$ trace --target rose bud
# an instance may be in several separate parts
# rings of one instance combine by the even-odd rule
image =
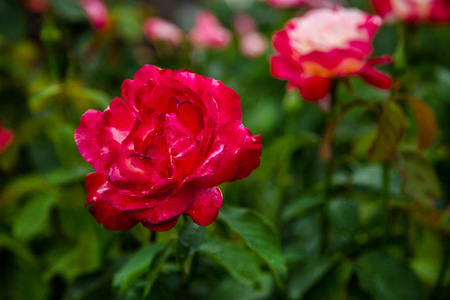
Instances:
[[[180,45],[183,40],[183,34],[182,30],[172,23],[160,18],[156,17],[152,17],[147,19],[144,23],[143,28],[144,33],[148,39],[166,42],[175,46]]]
[[[392,21],[398,21],[415,22],[419,21],[438,22],[450,22],[450,1],[446,0],[372,0],[373,7],[378,14],[387,20]]]
[[[224,48],[228,46],[231,41],[231,35],[230,31],[220,25],[220,24],[216,17],[211,13],[207,11],[203,11],[198,14],[196,18],[194,27],[191,31],[189,37],[191,42],[193,46],[200,49],[204,49],[209,48],[219,50]]]
[[[368,83],[379,88],[388,89],[392,83],[390,77],[374,69],[374,65],[389,62],[389,57],[369,59],[372,49],[372,40],[382,21],[379,16],[371,16],[357,9],[336,8],[332,9],[324,8],[311,10],[300,16],[289,20],[284,29],[276,33],[273,37],[273,45],[278,53],[270,58],[271,72],[274,77],[287,80],[289,88],[297,87],[301,94],[306,100],[313,101],[324,98],[329,92],[333,78],[343,78],[354,75],[358,75]]]
[[[260,163],[261,148],[260,135],[254,137],[241,121],[242,115],[239,95],[219,81],[184,70],[172,71],[146,65],[136,72],[133,80],[125,80],[122,85],[122,98],[114,98],[104,111],[88,110],[82,117],[74,137],[80,153],[97,171],[87,175],[85,180],[87,192],[86,205],[90,205],[89,211],[106,229],[117,230],[127,229],[139,223],[153,231],[166,231],[174,227],[181,214],[188,214],[197,225],[206,226],[215,221],[222,203],[222,194],[217,185],[247,177]]]

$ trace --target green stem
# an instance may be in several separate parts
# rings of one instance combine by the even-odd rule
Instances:
[[[152,244],[156,243],[157,239],[157,232],[155,231],[151,231],[150,234],[150,243]]]
[[[442,261],[439,273],[438,278],[432,292],[430,299],[439,299],[439,291],[442,287],[448,267],[449,267],[450,257],[450,252],[449,239],[450,239],[447,235],[443,240],[444,244],[444,254],[443,261]]]
[[[324,183],[323,203],[322,210],[322,230],[321,253],[325,254],[328,248],[329,237],[330,233],[330,226],[328,216],[328,209],[329,203],[332,193],[332,176],[334,172],[335,166],[335,156],[332,152],[331,158],[327,161],[326,165]],[[333,83],[330,93],[330,110],[327,117],[327,123],[331,122],[335,116],[335,112],[337,108],[337,85],[338,81],[336,79]]]
[[[386,163],[382,165],[382,203],[384,219],[383,222],[383,245],[386,246],[388,242],[389,232],[389,213],[390,191],[390,167],[388,163]]]

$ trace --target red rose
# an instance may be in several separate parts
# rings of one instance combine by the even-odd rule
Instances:
[[[421,21],[438,22],[450,22],[450,1],[446,0],[372,0],[372,3],[377,13],[386,19],[395,21],[397,20],[411,22]]]
[[[174,227],[181,213],[189,215],[195,223],[204,226],[211,224],[217,218],[222,202],[222,195],[218,185],[246,177],[259,166],[261,151],[261,136],[254,136],[241,122],[240,98],[233,90],[216,80],[185,71],[162,70],[147,64],[135,73],[134,80],[125,80],[122,85],[122,98],[114,98],[104,112],[89,110],[83,115],[74,136],[80,153],[97,171],[86,176],[87,204],[91,204],[89,211],[105,228],[113,230],[128,229],[140,222],[147,228],[156,231],[165,231]]]
[[[276,33],[273,38],[273,45],[278,53],[271,58],[271,72],[275,77],[288,80],[290,87],[297,87],[302,95],[307,100],[319,100],[327,95],[331,87],[331,82],[333,78],[345,77],[355,75],[359,75],[367,82],[380,88],[387,89],[391,86],[391,79],[386,75],[374,69],[374,65],[390,61],[389,57],[369,59],[372,49],[372,38],[382,22],[380,16],[371,16],[357,9],[336,8],[332,9],[325,8],[311,10],[301,16],[291,19],[286,25],[284,29]]]

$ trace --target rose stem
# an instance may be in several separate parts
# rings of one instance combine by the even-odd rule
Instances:
[[[335,164],[335,157],[333,152],[332,153],[330,159],[326,162],[326,166],[324,184],[323,202],[322,211],[322,232],[321,253],[324,254],[326,253],[328,247],[328,243],[330,232],[330,227],[328,217],[328,209],[329,201],[331,197],[332,185],[332,176],[334,172]],[[338,80],[334,80],[330,92],[330,110],[327,117],[327,123],[331,121],[335,116],[335,112],[337,105],[337,86]],[[330,142],[332,147],[332,142]]]

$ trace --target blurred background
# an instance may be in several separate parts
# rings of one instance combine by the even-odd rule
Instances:
[[[268,56],[274,53],[270,39],[289,19],[309,10],[309,6],[276,8],[263,1],[241,0],[120,0],[0,0],[0,126],[9,137],[0,150],[0,299],[366,299],[448,299],[450,291],[448,186],[450,182],[450,57],[450,31],[447,25],[408,27],[412,36],[407,45],[399,43],[400,24],[385,24],[375,36],[373,56],[392,54],[397,62],[382,69],[408,84],[408,93],[426,102],[437,118],[437,134],[430,148],[419,155],[411,154],[417,140],[418,130],[409,108],[403,105],[407,125],[389,179],[388,232],[385,236],[385,211],[382,202],[382,168],[366,153],[377,135],[378,117],[374,111],[358,108],[350,110],[340,121],[334,137],[335,169],[332,177],[333,197],[325,206],[323,196],[326,163],[318,157],[328,116],[321,105],[304,101],[297,91],[286,92],[286,83],[270,76]],[[189,263],[179,262],[176,253],[146,254],[138,251],[151,244],[151,232],[139,225],[127,231],[113,232],[98,225],[85,206],[84,176],[94,170],[79,154],[72,136],[81,116],[87,109],[104,110],[112,98],[120,95],[122,81],[130,77],[144,64],[152,64],[162,68],[185,69],[220,80],[240,94],[244,123],[254,134],[263,134],[261,167],[245,180],[221,185],[225,205],[246,207],[278,233],[287,273],[282,277],[273,276],[273,263],[262,260],[244,238],[226,226],[226,217],[207,228],[206,238],[221,238],[245,253],[255,267],[252,273],[210,249],[189,253]],[[338,89],[338,97],[343,104],[360,99],[379,106],[391,93],[368,86],[358,78],[352,78]],[[195,38],[196,18],[205,11],[209,12],[209,26],[218,26],[223,31],[210,41]],[[340,4],[373,13],[370,3],[362,0],[349,0]],[[181,222],[174,230],[158,234],[158,243],[169,243],[177,237]],[[170,25],[148,22],[153,16],[168,21]],[[140,253],[145,262],[133,266],[129,259],[140,260],[134,253]],[[324,212],[329,231],[322,231]],[[324,238],[328,240],[326,250],[321,246]]]

